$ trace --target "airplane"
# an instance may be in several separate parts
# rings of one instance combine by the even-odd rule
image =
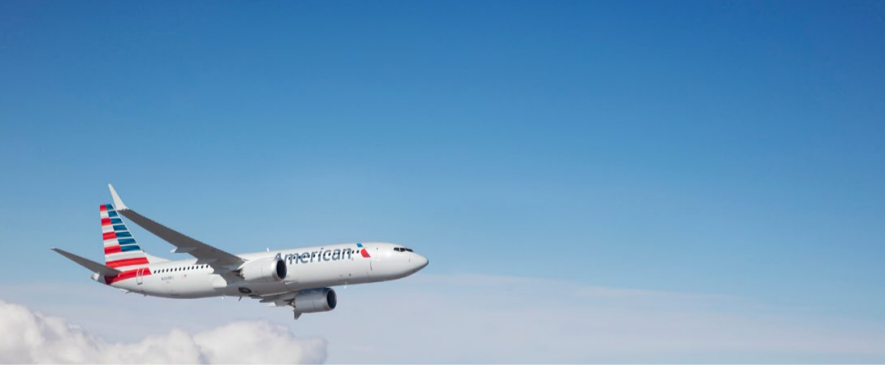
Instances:
[[[105,257],[105,265],[57,248],[50,249],[93,272],[92,279],[125,292],[168,298],[249,297],[272,306],[292,309],[296,320],[304,313],[326,312],[336,308],[338,299],[333,287],[396,280],[412,275],[428,265],[428,259],[401,245],[382,242],[359,242],[240,254],[232,254],[175,231],[140,214],[125,205],[111,184],[108,184],[113,203],[99,206]],[[193,259],[172,261],[150,255],[142,250],[123,221],[121,216],[175,246],[171,253],[188,253]]]

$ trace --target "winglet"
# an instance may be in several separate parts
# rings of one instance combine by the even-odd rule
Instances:
[[[111,184],[108,184],[109,189],[113,199],[116,210],[120,211],[121,210],[128,210],[129,208],[125,206],[125,205],[122,201],[117,193]]]

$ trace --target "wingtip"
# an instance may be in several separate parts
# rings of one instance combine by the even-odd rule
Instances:
[[[122,201],[112,185],[108,184],[109,189],[113,199],[115,208],[118,210],[126,210],[128,209]]]

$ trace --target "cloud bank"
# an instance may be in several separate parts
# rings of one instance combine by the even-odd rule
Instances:
[[[405,280],[337,288],[340,304],[334,311],[303,316],[294,322],[290,311],[264,306],[253,300],[174,300],[123,294],[92,282],[0,285],[0,293],[39,310],[88,325],[89,331],[114,344],[105,343],[68,324],[49,330],[58,319],[46,318],[15,305],[26,314],[8,315],[11,306],[0,304],[0,362],[94,361],[99,362],[269,362],[394,363],[885,363],[885,321],[871,314],[849,316],[796,303],[777,305],[746,297],[594,286],[585,283],[522,277],[478,275],[429,275],[421,273]],[[9,325],[9,317],[34,323]],[[320,336],[327,341],[304,339],[310,336]],[[220,323],[234,323],[215,328]]]
[[[91,334],[77,326],[69,324],[62,318],[50,317],[32,311],[27,307],[0,301],[0,363],[253,363],[323,363],[326,358],[326,341],[319,338],[297,338],[286,327],[263,321],[244,321],[230,323],[207,331],[191,334],[181,330],[174,330],[164,335],[152,335],[134,343],[109,342]],[[138,327],[118,322],[121,331],[138,332]]]

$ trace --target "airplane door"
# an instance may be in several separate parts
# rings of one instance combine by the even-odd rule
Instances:
[[[136,281],[137,285],[142,285],[143,283],[143,270],[145,270],[145,268],[140,268],[137,270],[136,277]]]

